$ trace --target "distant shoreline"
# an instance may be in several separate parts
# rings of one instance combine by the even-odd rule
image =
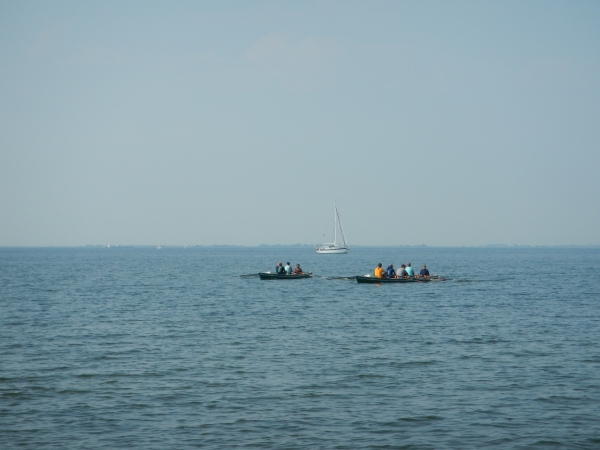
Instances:
[[[432,246],[422,244],[418,245],[354,245],[350,248],[363,249],[373,248],[392,249],[398,248],[437,249],[545,249],[596,249],[600,248],[600,244],[578,245],[517,245],[499,244],[477,245],[469,246],[465,245],[461,246]],[[316,246],[309,244],[270,244],[248,245],[232,245],[216,244],[214,245],[161,245],[161,248],[229,248],[242,248],[246,249],[259,248],[313,248]],[[33,246],[19,245],[0,245],[0,249],[16,249],[21,248],[25,249],[46,248],[142,248],[157,248],[157,245],[124,245],[120,244],[116,245],[89,245],[75,245],[71,246],[67,245]]]

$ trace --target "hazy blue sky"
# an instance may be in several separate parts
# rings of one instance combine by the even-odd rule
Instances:
[[[294,2],[4,1],[0,3],[0,245],[169,244],[270,244],[317,243],[332,231],[332,201],[336,199],[350,244],[377,245],[600,244],[600,1],[395,2]]]

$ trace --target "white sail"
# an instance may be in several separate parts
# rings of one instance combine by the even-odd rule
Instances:
[[[316,252],[324,254],[343,254],[348,252],[349,248],[344,234],[343,229],[335,201],[334,204],[334,243],[326,243],[316,247]],[[337,229],[339,225],[342,243],[338,243],[337,236]]]

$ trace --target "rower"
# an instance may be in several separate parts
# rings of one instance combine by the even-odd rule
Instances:
[[[378,265],[375,269],[374,271],[375,277],[380,278],[386,278],[386,272],[383,268],[382,270],[382,263],[378,263]]]
[[[284,266],[285,273],[286,275],[290,275],[292,274],[292,270],[291,266],[289,262],[287,262],[285,268]]]
[[[409,277],[414,277],[414,271],[412,267],[410,262],[407,263],[406,272],[407,272]]]
[[[395,272],[393,264],[390,264],[387,269],[387,274],[388,278],[395,278],[396,276],[396,272]]]
[[[295,274],[303,274],[303,272],[300,266],[300,264],[296,264],[296,266],[293,272]]]
[[[426,265],[423,265],[421,270],[420,272],[420,276],[425,277],[430,277],[430,274],[427,268],[426,269]]]
[[[280,275],[284,275],[285,273],[284,266],[283,268],[282,262],[278,262],[277,266],[276,267],[276,271],[275,269],[276,274]]]
[[[402,264],[400,269],[402,269],[397,272],[397,277],[400,278],[406,278],[408,277],[408,273],[406,269],[406,265]]]

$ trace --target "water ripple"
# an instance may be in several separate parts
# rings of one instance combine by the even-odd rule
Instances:
[[[495,448],[598,448],[600,444],[600,276],[600,251],[580,249],[357,249],[334,260],[305,249],[106,249],[0,249],[0,448],[36,449],[191,448]],[[223,276],[219,271],[234,264],[248,274],[268,269],[281,258],[296,261],[325,277],[366,273],[378,260],[394,262],[408,260],[425,262],[453,281],[379,286],[358,285],[355,281],[318,278],[291,283],[262,282],[258,279]],[[557,260],[563,266],[587,266],[586,274],[556,279]]]

